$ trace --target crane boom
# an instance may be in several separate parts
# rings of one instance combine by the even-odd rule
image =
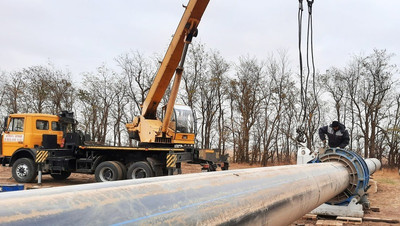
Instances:
[[[208,4],[209,0],[191,0],[187,6],[170,44],[155,78],[142,107],[142,115],[145,118],[152,119],[156,118],[156,113],[158,105],[163,97],[168,86],[180,61],[184,47],[186,36],[192,32],[195,32],[202,16]]]
[[[166,146],[170,147],[176,144],[183,145],[194,145],[195,141],[195,120],[191,108],[184,106],[179,107],[175,106],[175,101],[177,97],[179,86],[183,72],[183,67],[188,47],[191,42],[193,37],[197,36],[198,31],[197,28],[204,12],[210,0],[190,0],[181,19],[170,44],[150,89],[142,105],[142,110],[141,115],[134,118],[133,122],[126,124],[130,138],[138,140],[140,145],[147,146]],[[175,73],[175,77],[167,105],[163,110],[163,122],[157,118],[157,108],[163,97]]]

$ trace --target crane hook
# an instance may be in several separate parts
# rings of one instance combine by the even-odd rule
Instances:
[[[303,11],[303,0],[299,0],[299,10]]]

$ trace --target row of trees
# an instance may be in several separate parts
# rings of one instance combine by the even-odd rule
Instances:
[[[351,143],[349,148],[367,157],[374,157],[387,160],[390,166],[400,165],[400,97],[394,77],[398,69],[390,63],[392,55],[383,50],[374,50],[370,55],[353,57],[345,68],[332,67],[324,73],[304,77],[300,79],[298,74],[288,62],[288,55],[282,51],[271,55],[262,61],[254,57],[246,56],[240,57],[236,63],[229,63],[216,50],[206,50],[203,44],[196,43],[189,51],[178,102],[191,106],[197,114],[198,125],[197,145],[201,148],[219,148],[224,153],[229,150],[234,161],[266,165],[272,162],[288,162],[297,151],[296,131],[300,128],[304,133],[307,146],[313,150],[320,145],[317,133],[319,127],[334,120],[339,120],[347,126],[351,136]],[[151,59],[138,52],[130,52],[115,58],[116,70],[103,64],[92,72],[83,73],[82,83],[73,82],[70,72],[57,69],[52,65],[28,67],[16,72],[2,72],[2,79],[0,83],[0,110],[3,115],[15,112],[32,112],[56,114],[62,110],[71,110],[75,112],[80,123],[80,129],[91,136],[93,140],[111,145],[129,145],[125,124],[132,121],[134,116],[140,114],[140,106],[145,98],[159,65],[159,59]]]
[[[74,102],[75,92],[75,88],[72,84],[70,73],[69,74],[50,66],[34,66],[22,69],[21,71],[11,73],[1,72],[0,89],[0,104],[2,113],[30,112],[45,113],[43,112],[55,114],[62,109],[72,109]]]

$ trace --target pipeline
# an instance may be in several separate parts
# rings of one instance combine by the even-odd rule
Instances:
[[[315,164],[282,166],[181,175],[80,185],[34,190],[9,192],[0,194],[2,205],[0,212],[0,224],[9,225],[25,225],[29,224],[42,225],[175,225],[231,225],[246,224],[269,225],[287,225],[291,223],[320,205],[338,196],[348,189],[351,183],[359,182],[350,174],[354,173],[342,160],[338,161],[326,161],[330,158],[320,158],[321,163]],[[361,164],[372,168],[365,170],[372,171],[378,169],[375,160],[370,163]],[[354,186],[358,189],[362,190],[363,186]],[[336,154],[329,153],[332,158]],[[360,170],[355,166],[355,171]]]

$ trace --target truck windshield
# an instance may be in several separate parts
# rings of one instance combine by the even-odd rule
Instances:
[[[24,126],[24,118],[12,118],[9,125],[8,130],[9,131],[19,132],[23,132]]]
[[[193,113],[190,107],[188,106],[175,105],[174,108],[174,114],[176,121],[176,131],[182,133],[194,133],[194,120]]]

